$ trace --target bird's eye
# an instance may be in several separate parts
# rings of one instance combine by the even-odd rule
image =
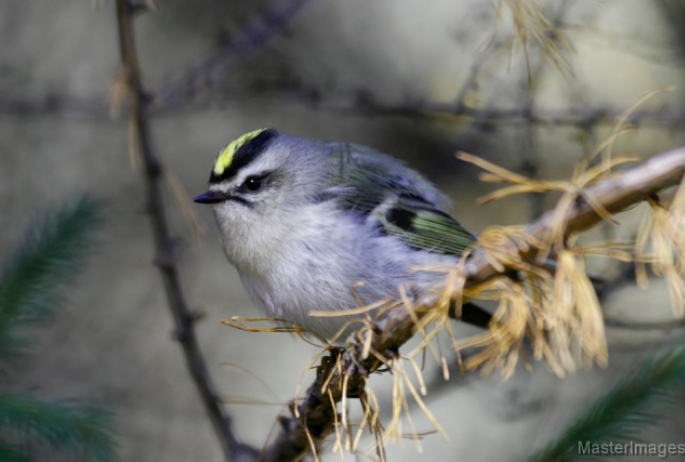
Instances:
[[[252,192],[257,191],[262,187],[262,178],[260,177],[254,176],[250,176],[244,181],[243,186],[247,190]]]

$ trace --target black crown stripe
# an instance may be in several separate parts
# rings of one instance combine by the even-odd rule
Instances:
[[[236,152],[229,167],[222,172],[219,176],[212,170],[209,181],[211,183],[219,183],[234,178],[240,170],[254,161],[267,149],[270,142],[279,133],[274,129],[269,128],[263,131],[258,135],[242,145]]]

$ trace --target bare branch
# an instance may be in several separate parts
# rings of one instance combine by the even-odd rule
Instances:
[[[466,107],[458,109],[447,103],[421,102],[403,105],[384,104],[371,101],[367,99],[351,107],[347,105],[337,105],[340,110],[361,110],[380,115],[414,118],[433,118],[437,116],[454,117],[466,117],[486,121],[488,126],[493,126],[499,123],[520,124],[531,124],[584,127],[599,124],[612,124],[625,111],[609,108],[596,108],[532,109],[527,107],[495,108],[472,108]],[[631,113],[626,122],[631,124],[650,123],[673,127],[680,127],[685,119],[685,112],[678,108],[663,107],[657,110],[638,110]]]
[[[327,94],[326,98],[319,97],[315,89],[303,87],[295,89],[289,88],[278,90],[268,96],[276,100],[315,106],[319,109],[343,113],[367,113],[378,116],[418,119],[423,118],[433,120],[437,117],[449,117],[482,120],[487,128],[500,124],[529,124],[563,126],[590,127],[596,124],[613,124],[625,111],[608,107],[593,107],[553,109],[520,107],[502,108],[473,108],[469,107],[455,108],[451,103],[415,102],[403,104],[390,104],[377,102],[369,98],[367,92],[356,90]],[[56,115],[76,119],[105,120],[110,117],[102,96],[77,98],[52,95],[41,100],[34,101],[0,98],[0,113],[19,117]],[[657,125],[667,128],[680,128],[685,120],[685,109],[664,106],[658,109],[632,111],[626,122],[630,124]],[[243,100],[254,99],[255,95],[242,92],[238,94],[217,94],[212,100],[213,107],[232,106]],[[148,113],[155,115],[171,112],[178,106],[162,105],[148,108]]]
[[[117,0],[116,4],[121,58],[124,75],[129,94],[131,128],[135,146],[142,158],[144,179],[146,186],[146,196],[156,248],[155,262],[161,274],[165,289],[170,310],[175,323],[175,336],[181,345],[189,371],[194,381],[227,460],[254,460],[255,450],[239,442],[233,433],[231,425],[231,418],[224,409],[211,379],[207,365],[198,343],[194,327],[198,316],[189,306],[180,279],[177,264],[174,239],[171,234],[164,203],[161,180],[164,172],[164,167],[153,151],[148,128],[146,98],[141,81],[139,64],[135,47],[132,17],[132,7],[127,0]]]
[[[237,59],[260,50],[271,40],[281,34],[285,28],[309,0],[288,0],[277,2],[275,6],[265,11],[236,38],[220,46],[201,62],[194,66],[183,75],[159,86],[154,95],[165,106],[177,106],[191,99],[199,91],[212,86],[213,81],[218,72],[223,70]]]
[[[211,86],[216,75],[245,55],[256,53],[281,34],[309,0],[288,0],[283,2],[279,2],[273,7],[264,11],[234,39],[221,44],[200,62],[192,66],[181,75],[172,77],[148,93],[155,96],[157,104],[154,112],[165,111],[182,105],[190,100],[199,92]],[[49,115],[54,114],[81,119],[108,119],[109,112],[104,102],[106,98],[101,95],[77,97],[51,93],[37,101],[1,97],[0,102],[0,113],[21,116]],[[131,11],[136,12],[154,8],[154,0],[129,1]]]
[[[400,347],[413,336],[417,320],[428,312],[419,308],[413,313],[400,309],[387,311],[367,334],[372,336],[370,349],[363,344],[369,339],[359,339],[343,352],[336,350],[323,359],[317,370],[317,379],[299,403],[293,402],[291,407],[292,415],[280,418],[281,430],[274,442],[266,448],[263,454],[265,461],[280,461],[291,460],[313,449],[317,450],[325,437],[333,431],[337,416],[337,404],[344,396],[351,398],[363,396],[368,375],[396,358]],[[651,197],[658,192],[682,181],[685,170],[685,146],[651,158],[640,165],[609,177],[584,190],[582,197],[571,206],[563,218],[564,229],[574,233],[588,229],[604,219],[597,213],[597,205],[614,214]],[[494,268],[483,249],[476,249],[465,265],[465,288],[474,287],[502,274],[501,269]],[[559,224],[559,218],[552,210],[526,228],[526,232],[532,237],[531,242],[547,242]],[[533,261],[542,250],[533,246],[522,249],[514,242],[505,245],[501,251],[520,255],[524,260]],[[426,300],[421,306],[430,307],[435,300]],[[363,356],[365,352],[372,351],[376,354]]]
[[[540,86],[540,82],[551,60],[547,59],[542,52],[528,58],[530,67],[527,87],[520,98],[522,110],[527,113],[533,113],[534,106],[536,101],[535,97]],[[537,159],[538,151],[536,147],[536,125],[531,121],[524,129],[520,152],[521,158],[520,170],[533,179],[538,176],[539,159]],[[564,17],[567,13],[569,2],[565,0],[559,3],[551,24],[555,31],[560,27]],[[531,205],[532,219],[539,217],[544,210],[543,195],[534,194],[529,196]],[[549,41],[554,44],[560,42],[558,49],[560,50],[564,48],[563,42],[565,38],[550,31]],[[480,126],[476,125],[477,134],[482,132],[482,124],[487,123],[487,119],[480,121]]]

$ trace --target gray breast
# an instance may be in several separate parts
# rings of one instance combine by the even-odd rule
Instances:
[[[268,268],[256,274],[241,274],[244,283],[253,300],[271,316],[286,319],[324,338],[331,338],[352,319],[359,319],[365,315],[350,316],[316,317],[310,315],[311,310],[342,313],[347,310],[374,303],[387,297],[397,298],[399,284],[404,284],[409,289],[425,290],[426,287],[442,280],[445,276],[436,272],[415,271],[413,267],[455,263],[456,258],[410,249],[397,238],[380,234],[371,224],[361,222],[348,214],[324,213],[317,212],[316,226],[293,230],[286,243],[282,241],[279,255]]]

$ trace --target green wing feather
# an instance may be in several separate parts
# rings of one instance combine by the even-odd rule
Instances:
[[[449,206],[449,200],[428,181],[418,173],[391,157],[366,147],[352,144],[333,142],[329,144],[331,165],[327,191],[332,197],[336,198],[343,207],[377,219],[386,234],[396,236],[413,248],[446,254],[460,255],[474,244],[476,238],[445,211]]]
[[[448,214],[438,210],[420,207],[416,205],[409,206],[401,200],[378,215],[379,219],[388,234],[398,236],[413,248],[427,250],[438,253],[460,255],[475,244],[475,237]]]

